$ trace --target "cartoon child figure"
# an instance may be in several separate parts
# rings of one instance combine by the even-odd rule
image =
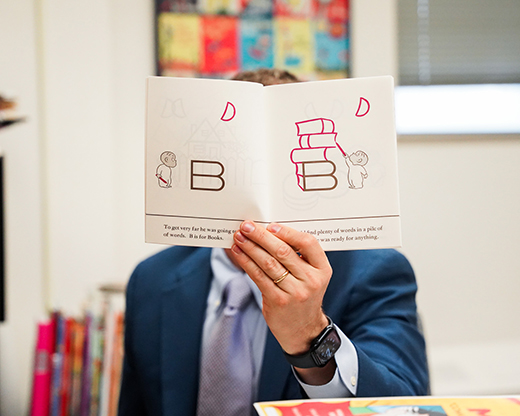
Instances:
[[[157,167],[156,172],[156,176],[158,179],[158,183],[160,187],[166,188],[170,188],[172,185],[172,170],[177,164],[176,155],[170,151],[166,151],[161,154],[160,159],[162,164]]]
[[[349,189],[359,189],[363,188],[363,182],[368,176],[367,172],[364,166],[368,163],[368,155],[364,152],[359,150],[349,155],[345,155],[344,158],[348,168],[347,178],[349,185]]]

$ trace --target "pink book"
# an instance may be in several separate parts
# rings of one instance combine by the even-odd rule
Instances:
[[[31,416],[47,416],[49,413],[51,377],[51,360],[54,340],[53,325],[52,321],[38,322],[38,332],[35,355],[33,382],[33,390],[31,408]]]

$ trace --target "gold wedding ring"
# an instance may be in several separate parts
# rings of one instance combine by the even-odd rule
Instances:
[[[288,276],[290,272],[287,270],[276,280],[274,280],[274,283],[278,285],[280,283]]]

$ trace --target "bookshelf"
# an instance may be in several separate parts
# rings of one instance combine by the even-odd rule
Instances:
[[[94,299],[90,301],[80,316],[70,316],[59,310],[52,311],[47,319],[37,323],[37,335],[33,371],[33,383],[30,407],[32,416],[59,416],[69,414],[86,415],[115,416],[117,412],[123,357],[124,307],[125,283],[108,283],[100,286]]]

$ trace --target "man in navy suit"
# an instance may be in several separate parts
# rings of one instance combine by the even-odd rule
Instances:
[[[196,415],[201,354],[205,351],[208,336],[219,313],[223,289],[232,277],[247,279],[255,299],[247,308],[243,317],[253,351],[255,401],[327,397],[419,395],[428,393],[428,376],[424,340],[417,326],[415,296],[417,288],[413,272],[407,260],[395,250],[373,250],[324,253],[315,237],[273,222],[265,228],[246,220],[234,236],[232,249],[174,247],[163,251],[141,263],[134,272],[128,284],[125,339],[125,358],[119,408],[119,415]]]

